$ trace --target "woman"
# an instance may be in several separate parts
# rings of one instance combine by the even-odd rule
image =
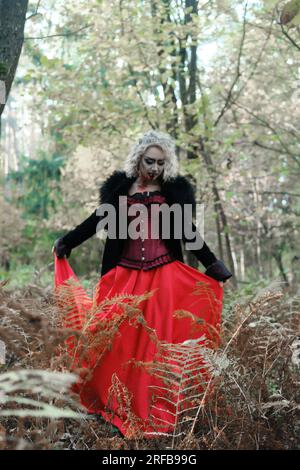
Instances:
[[[172,139],[166,134],[152,130],[143,135],[127,157],[123,171],[115,171],[100,187],[100,204],[111,204],[116,212],[116,230],[112,232],[105,226],[108,231],[103,257],[101,275],[93,301],[85,297],[82,288],[73,304],[80,314],[79,328],[87,332],[89,351],[88,359],[79,364],[92,369],[92,375],[74,388],[80,395],[81,402],[90,412],[100,414],[116,426],[124,434],[132,436],[142,433],[149,436],[159,432],[171,432],[178,423],[175,401],[178,405],[176,393],[182,398],[183,392],[176,389],[174,381],[169,374],[176,374],[174,369],[178,350],[170,357],[172,346],[177,345],[185,349],[188,340],[195,339],[212,347],[217,346],[223,298],[222,283],[232,276],[222,261],[217,259],[205,242],[191,251],[206,268],[205,274],[183,263],[181,242],[176,233],[175,219],[171,212],[169,237],[162,236],[162,217],[159,213],[159,239],[150,236],[153,220],[152,206],[179,204],[182,209],[188,203],[195,209],[195,200],[193,188],[186,178],[178,174],[178,164]],[[96,233],[98,224],[103,218],[96,209],[87,219],[64,236],[56,241],[52,250],[55,254],[55,284],[57,288],[65,285],[69,277],[78,280],[64,257],[69,257],[72,250]],[[146,208],[135,227],[139,229],[137,237],[121,237],[119,233],[120,196],[126,196],[126,207],[129,223],[135,222],[130,209],[140,203]],[[90,312],[96,305],[99,309],[85,330],[81,319],[87,318],[85,310]],[[181,217],[183,243],[199,240],[197,230],[193,239],[187,238],[184,228],[187,219]],[[110,327],[111,341],[108,347],[104,347],[103,338]],[[198,371],[205,377],[205,371],[200,360]],[[97,333],[103,340],[95,341]],[[70,351],[74,351],[74,344],[70,344]],[[197,227],[192,223],[193,232]]]

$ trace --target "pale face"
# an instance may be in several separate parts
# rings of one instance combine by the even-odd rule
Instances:
[[[148,147],[144,154],[141,158],[139,166],[139,171],[142,178],[149,181],[156,181],[162,174],[164,170],[165,162],[165,156],[163,152],[159,147],[152,146]]]

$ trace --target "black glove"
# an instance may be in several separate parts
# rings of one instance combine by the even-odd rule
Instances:
[[[218,281],[222,281],[223,282],[232,277],[232,273],[229,271],[221,260],[218,260],[213,263],[206,269],[205,274],[213,278]]]
[[[64,258],[65,255],[68,259],[70,255],[72,250],[65,245],[62,238],[59,238],[55,241],[54,246],[54,247],[56,255],[59,259]]]

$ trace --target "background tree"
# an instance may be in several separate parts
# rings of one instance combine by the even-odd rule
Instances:
[[[299,174],[298,96],[299,70],[298,50],[295,46],[298,25],[282,24],[281,15],[283,2],[205,2],[182,0],[175,3],[168,0],[146,2],[142,1],[114,3],[81,0],[75,4],[68,1],[55,3],[55,16],[51,4],[39,7],[40,15],[33,18],[35,24],[29,22],[23,58],[23,73],[17,78],[16,85],[31,95],[31,123],[42,130],[38,142],[52,155],[57,154],[65,156],[68,163],[62,170],[61,205],[48,215],[51,225],[66,231],[97,205],[96,187],[112,170],[120,166],[137,135],[150,127],[168,131],[175,139],[181,170],[197,188],[197,201],[205,204],[205,238],[236,274],[238,283],[260,282],[277,274],[285,284],[293,277],[292,261],[297,255],[299,196],[297,181]],[[76,155],[84,155],[88,162],[85,169],[86,178],[81,178]],[[39,153],[32,146],[26,153],[35,159]],[[19,145],[37,140],[33,135],[31,139],[19,139]],[[1,141],[6,149],[15,147],[9,146],[6,134]],[[5,128],[10,128],[6,119]]]

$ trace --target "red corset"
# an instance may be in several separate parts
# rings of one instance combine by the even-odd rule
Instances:
[[[148,211],[142,215],[141,224],[137,225],[136,229],[141,235],[135,240],[129,237],[125,241],[123,249],[118,265],[134,269],[139,269],[148,270],[167,263],[174,261],[175,257],[170,253],[164,241],[158,238],[151,238],[151,204],[155,202],[155,206],[159,207],[159,205],[165,202],[165,197],[158,191],[147,191],[149,192],[137,193],[131,196],[127,196],[127,205],[128,207],[133,204],[142,203]],[[138,211],[137,215],[131,216],[128,215],[128,223],[140,216]]]

